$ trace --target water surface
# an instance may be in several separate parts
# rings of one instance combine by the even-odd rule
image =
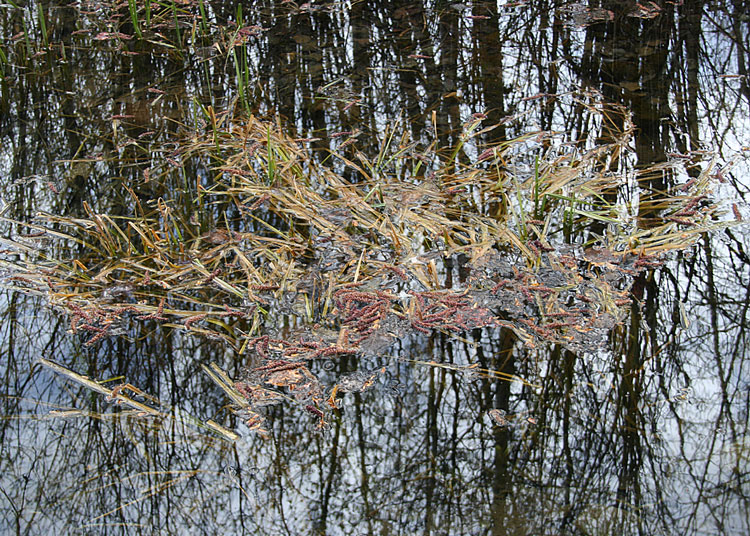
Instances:
[[[574,349],[558,344],[525,345],[504,328],[481,328],[460,334],[412,332],[377,354],[312,363],[311,370],[330,385],[349,374],[383,371],[371,389],[347,394],[330,425],[318,431],[315,416],[284,404],[268,409],[265,439],[226,409],[228,398],[200,368],[214,361],[236,379],[252,358],[221,342],[153,324],[123,326],[123,334],[90,345],[44,297],[8,289],[2,293],[2,415],[0,525],[6,533],[158,534],[744,534],[750,532],[747,434],[750,387],[747,381],[748,237],[745,227],[734,225],[702,236],[696,245],[632,280],[632,308],[594,347]],[[211,162],[180,153],[180,143],[209,129],[204,111],[212,109],[216,121],[251,113],[277,123],[305,142],[320,162],[354,135],[357,149],[375,155],[387,129],[396,127],[424,146],[455,147],[473,114],[482,113],[491,129],[459,155],[464,160],[476,159],[482,145],[540,132],[555,133],[528,147],[530,154],[573,147],[582,152],[632,131],[632,142],[607,166],[653,192],[664,192],[710,168],[713,196],[725,204],[725,222],[747,215],[748,24],[747,6],[687,0],[680,2],[512,2],[508,3],[374,2],[253,2],[231,7],[221,2],[152,3],[149,23],[142,5],[136,30],[126,4],[87,2],[72,6],[48,2],[1,6],[0,192],[5,218],[29,221],[39,212],[84,218],[88,210],[115,215],[128,213],[127,185],[143,199],[167,199],[197,218],[200,233],[239,216],[221,205],[197,205],[197,192],[212,185]],[[95,379],[128,382],[171,406],[174,419],[148,419],[40,366],[41,356]],[[467,280],[466,258],[441,262],[439,277],[447,289]],[[177,407],[201,420],[214,419],[241,436],[233,442],[179,415]],[[595,224],[556,239],[581,248],[607,229]],[[4,221],[3,237],[33,242],[27,228]],[[653,165],[677,160],[696,164],[682,172],[653,173]],[[287,333],[302,326],[279,314],[265,328]],[[463,367],[474,364],[525,380],[499,380]],[[585,94],[609,103],[606,114],[583,105]],[[519,154],[516,163],[533,168],[533,158]],[[18,287],[7,272],[2,274],[5,287]]]

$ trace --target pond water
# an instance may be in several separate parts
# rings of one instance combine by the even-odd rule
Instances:
[[[556,2],[219,2],[184,0],[173,2],[0,3],[0,179],[2,242],[0,529],[7,534],[494,534],[750,534],[750,358],[747,338],[750,279],[748,208],[750,9],[746,2]],[[410,216],[398,208],[410,202],[437,214],[432,178],[453,147],[457,163],[484,161],[482,149],[515,140],[503,164],[533,178],[542,158],[583,160],[600,146],[609,148],[595,177],[622,176],[630,187],[600,195],[629,207],[633,227],[653,225],[650,209],[630,205],[633,191],[666,197],[692,181],[707,181],[706,195],[719,206],[705,230],[635,271],[590,247],[612,229],[603,216],[549,235],[550,242],[627,299],[574,340],[549,337],[532,311],[497,296],[505,283],[521,297],[530,291],[490,278],[493,269],[527,281],[533,271],[540,304],[568,272],[541,262],[525,272],[517,250],[491,245],[481,254],[430,238],[409,236],[411,253],[397,256],[397,229],[388,247],[373,255],[292,221],[271,211],[284,192],[270,189],[256,201],[273,207],[253,220],[229,201],[239,182],[217,191],[216,169],[242,178],[237,162],[200,151],[231,141],[226,133],[253,114],[270,130],[287,132],[309,154],[300,175],[322,166],[356,184],[392,136],[425,166],[388,200],[386,182],[377,194],[401,230]],[[86,274],[94,254],[65,237],[39,234],[40,213],[59,231],[54,215],[94,226],[95,214],[130,218],[140,202],[220,249],[245,232],[269,242],[296,227],[305,240],[295,294],[260,286],[239,293],[188,246],[163,263],[176,274],[157,290],[114,285],[109,274],[89,272],[90,287],[59,283],[57,272],[18,273],[20,259],[67,259],[70,274]],[[396,337],[348,352],[340,331],[330,354],[319,340],[292,351],[292,335],[334,332],[319,312],[300,312],[335,274],[367,274],[367,262],[392,265],[387,293],[397,319],[376,318]],[[344,393],[327,408],[286,399],[255,414],[231,410],[232,399],[205,370],[250,382],[269,342],[276,355],[315,354],[297,372]],[[128,382],[142,393],[130,397],[160,413],[152,416],[44,364],[52,362],[109,387]],[[472,286],[482,307],[503,309],[502,320],[487,322],[459,299],[481,270],[498,288]],[[205,284],[217,279],[228,297],[180,290],[181,266],[199,266]],[[127,323],[80,307],[128,300],[149,313]],[[328,296],[344,310],[377,302],[375,288],[332,292]],[[361,216],[338,207],[320,214],[365,238]],[[445,217],[459,220],[472,202],[489,218],[494,208],[471,193]],[[276,367],[272,385],[301,388],[302,379]],[[400,283],[398,263],[438,285]],[[250,291],[262,320],[245,319]],[[424,314],[406,330],[403,321],[421,304]],[[469,139],[465,132],[473,120],[489,127]],[[450,329],[473,311],[473,329]],[[276,274],[268,260],[246,269]],[[135,279],[144,273],[135,261],[124,270]],[[209,303],[226,316],[201,317]],[[237,154],[256,151],[247,143]]]

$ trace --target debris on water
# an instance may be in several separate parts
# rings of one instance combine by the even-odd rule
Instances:
[[[488,411],[488,414],[495,424],[502,428],[506,428],[511,426],[511,422],[506,418],[507,415],[505,411],[500,409],[492,409]]]
[[[385,371],[383,368],[374,372],[357,372],[342,376],[337,385],[339,392],[362,392],[370,388],[374,383],[377,376]]]
[[[133,294],[136,289],[135,285],[128,283],[121,283],[119,284],[115,284],[104,288],[101,295],[102,301],[125,301],[133,299]]]
[[[358,150],[355,161],[342,158],[338,163],[351,177],[317,161],[312,152],[274,124],[226,113],[214,128],[185,138],[178,149],[169,147],[161,166],[151,165],[150,181],[179,172],[192,159],[211,162],[218,143],[222,154],[210,192],[212,206],[231,207],[218,222],[205,222],[191,207],[183,216],[176,200],[141,201],[131,189],[124,192],[134,199],[134,214],[126,219],[96,213],[85,203],[86,218],[40,215],[33,223],[16,222],[30,233],[46,232],[45,255],[18,240],[3,239],[8,248],[2,267],[19,288],[48,296],[49,302],[69,315],[72,333],[80,334],[89,346],[123,333],[126,318],[137,329],[144,323],[219,342],[250,362],[233,387],[221,384],[243,412],[250,429],[262,430],[261,408],[285,401],[318,418],[321,429],[338,403],[335,394],[366,389],[371,373],[346,376],[324,385],[314,371],[336,369],[335,364],[383,357],[404,337],[429,339],[438,335],[453,338],[478,329],[506,329],[527,348],[550,343],[575,352],[597,351],[607,346],[608,335],[638,305],[639,295],[631,289],[641,273],[660,268],[670,251],[683,250],[699,239],[711,223],[710,170],[657,202],[651,227],[637,229],[608,199],[627,177],[591,172],[598,155],[623,148],[604,146],[573,160],[540,157],[533,176],[525,151],[514,153],[515,147],[529,148],[529,137],[476,147],[497,162],[521,159],[514,176],[498,178],[496,167],[474,161],[461,163],[432,146],[424,150],[404,133],[397,144],[386,143],[374,161]],[[585,246],[560,238],[573,232],[571,224],[598,223],[608,221],[609,233]],[[482,116],[466,124],[466,143]],[[86,244],[86,254],[63,246],[72,243]],[[580,205],[560,203],[560,191]],[[490,414],[497,424],[510,419],[497,412]],[[345,143],[360,143],[353,130]]]

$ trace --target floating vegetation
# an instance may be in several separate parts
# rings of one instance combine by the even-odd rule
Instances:
[[[127,406],[135,411],[134,416],[139,418],[148,417],[161,421],[172,418],[199,428],[216,432],[228,440],[236,440],[240,437],[232,431],[211,420],[203,422],[183,411],[177,410],[147,394],[131,384],[119,384],[111,388],[105,386],[102,382],[98,382],[77,373],[52,361],[41,358],[37,361],[42,365],[63,376],[95,392],[105,395],[105,401]],[[78,410],[52,412],[52,416],[68,417],[80,416],[101,417],[88,412],[82,412]]]
[[[542,132],[490,146],[481,145],[482,113],[466,124],[459,148],[422,147],[394,128],[385,129],[375,157],[367,157],[360,133],[332,134],[346,139],[335,153],[317,155],[277,125],[251,117],[212,113],[208,122],[178,140],[168,158],[148,169],[143,180],[184,185],[156,198],[137,193],[140,184],[121,184],[122,194],[132,202],[127,214],[98,213],[86,203],[84,218],[42,213],[29,222],[7,221],[24,230],[3,240],[2,265],[6,287],[41,296],[70,319],[69,331],[89,346],[153,325],[222,342],[248,364],[242,376],[231,379],[215,364],[203,369],[230,396],[235,411],[251,429],[264,436],[264,407],[291,403],[314,418],[318,429],[326,426],[345,394],[370,388],[386,370],[364,371],[326,385],[313,371],[315,362],[383,355],[397,339],[443,333],[453,337],[478,328],[505,328],[525,345],[555,344],[581,353],[606,347],[609,332],[639,303],[631,291],[633,281],[664,263],[670,252],[691,246],[703,233],[722,224],[710,194],[714,174],[710,162],[686,170],[684,159],[640,172],[636,180],[620,169],[632,132],[626,131],[611,144],[584,149],[561,145],[554,133]],[[665,191],[654,186],[654,176],[684,174],[685,181]],[[582,106],[600,110],[597,95],[576,95]],[[187,161],[199,176],[184,177]],[[490,414],[501,427],[505,416]],[[513,381],[485,370],[484,375]]]

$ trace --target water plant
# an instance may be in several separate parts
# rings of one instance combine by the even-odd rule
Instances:
[[[6,79],[6,72],[8,68],[8,60],[7,56],[1,46],[0,49],[0,82],[5,83]]]
[[[38,22],[41,34],[42,39],[45,49],[49,49],[49,39],[46,21],[44,12],[42,4],[37,4],[37,10]]]
[[[138,8],[137,4],[135,0],[128,0],[128,7],[133,27],[136,34],[139,39],[143,39],[143,35],[140,26],[138,15]],[[150,19],[150,10],[148,10],[149,14]]]
[[[338,150],[321,159],[280,125],[199,105],[196,122],[211,126],[179,140],[176,165],[166,162],[159,176],[184,186],[170,198],[142,199],[125,184],[133,209],[127,214],[98,213],[86,204],[82,219],[43,213],[32,221],[12,222],[29,232],[3,241],[8,252],[0,263],[10,273],[9,288],[42,296],[70,318],[70,330],[89,346],[120,335],[118,324],[153,325],[219,341],[250,362],[243,377],[230,380],[213,365],[208,375],[230,395],[236,411],[254,431],[263,434],[264,406],[281,403],[295,404],[325,427],[347,387],[339,383],[324,386],[311,370],[311,362],[380,354],[399,337],[444,334],[452,338],[477,328],[506,328],[524,345],[555,344],[577,351],[605,342],[606,333],[625,318],[634,301],[628,290],[637,274],[659,267],[668,252],[686,247],[717,226],[717,208],[710,200],[711,167],[699,171],[697,179],[666,192],[635,191],[629,179],[597,170],[602,153],[621,151],[629,132],[611,146],[600,146],[583,153],[538,149],[528,158],[529,136],[485,147],[479,158],[463,162],[455,148],[440,149],[434,142],[422,150],[394,125],[385,130],[371,158],[353,142],[353,160]],[[467,280],[446,287],[446,262],[463,264],[470,274]],[[281,333],[276,325],[285,316],[310,327],[305,334]],[[616,201],[637,194],[645,227]],[[209,182],[192,186],[185,175],[190,161],[199,169]],[[462,145],[475,144],[482,129],[472,121],[461,140]],[[51,240],[51,246],[35,247],[28,242],[39,236]],[[603,234],[590,234],[591,223],[606,223]],[[360,387],[366,389],[378,374],[370,370]],[[533,135],[540,140],[553,135],[544,132]],[[190,214],[200,206],[201,220]]]

